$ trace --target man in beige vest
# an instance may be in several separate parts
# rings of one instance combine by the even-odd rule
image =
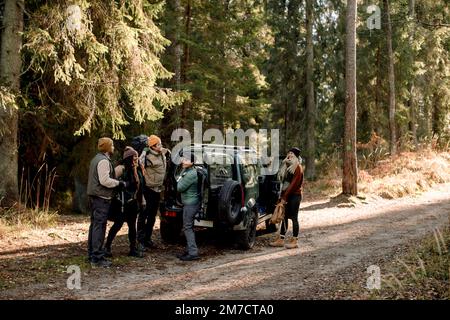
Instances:
[[[148,139],[149,148],[145,149],[146,153],[145,160],[145,168],[144,177],[145,179],[144,194],[146,205],[145,209],[139,214],[137,229],[139,246],[139,250],[144,250],[144,248],[154,248],[155,246],[151,239],[154,225],[160,201],[160,195],[163,190],[163,186],[166,175],[167,164],[166,159],[166,154],[169,150],[162,147],[161,139],[155,135],[151,135]]]

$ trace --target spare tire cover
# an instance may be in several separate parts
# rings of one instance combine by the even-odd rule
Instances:
[[[242,219],[241,209],[242,205],[242,193],[240,185],[237,181],[233,180],[227,180],[224,184],[220,191],[219,196],[218,212],[221,222],[225,222],[231,225],[235,225],[240,223]]]

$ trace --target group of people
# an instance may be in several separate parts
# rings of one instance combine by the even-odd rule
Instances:
[[[129,256],[142,258],[147,250],[155,248],[155,244],[152,240],[152,235],[167,171],[167,161],[166,154],[171,152],[162,146],[161,139],[155,135],[148,136],[147,146],[140,155],[136,150],[129,146],[125,147],[121,162],[114,168],[111,159],[114,152],[114,144],[112,139],[105,137],[98,139],[98,152],[91,161],[89,171],[87,192],[91,214],[91,221],[88,238],[88,260],[94,266],[109,267],[113,264],[108,258],[112,257],[112,244],[115,237],[125,222],[128,226],[128,235],[130,246]],[[303,175],[299,148],[291,148],[279,171],[279,177],[282,182],[282,189],[280,200],[286,207],[285,219],[282,223],[280,233],[271,246],[285,246],[290,249],[298,246],[298,235],[299,229],[298,214],[301,198]],[[195,159],[194,154],[188,154],[181,158],[182,171],[177,180],[177,191],[181,193],[181,198],[183,205],[183,228],[187,243],[185,252],[176,256],[183,261],[190,261],[199,259],[198,249],[196,244],[194,230],[194,218],[200,206],[200,198],[197,190],[197,172],[194,167]],[[113,210],[118,211],[115,199],[119,191],[121,196],[120,207],[120,214],[115,215],[114,222],[106,237],[106,230],[108,218]],[[293,236],[286,244],[284,238],[287,228],[288,219],[293,220]]]
[[[112,257],[112,244],[115,237],[126,221],[129,230],[128,234],[130,246],[129,256],[138,257],[143,257],[145,251],[155,247],[152,237],[153,230],[160,201],[160,195],[163,189],[167,168],[167,162],[166,155],[169,150],[162,147],[161,139],[155,135],[151,135],[148,139],[148,147],[144,149],[141,155],[134,149],[128,145],[124,150],[122,159],[116,167],[112,166],[111,157],[114,152],[114,144],[112,139],[105,137],[98,139],[98,153],[91,161],[89,171],[87,192],[91,214],[91,221],[88,238],[88,259],[93,266],[108,267],[112,264],[107,258]],[[184,230],[188,240],[187,253],[178,256],[182,261],[199,259],[193,231],[193,219],[199,202],[196,196],[197,175],[192,169],[194,161],[191,157],[182,159],[183,171],[178,182],[178,190],[181,194],[184,207],[184,216],[189,215],[192,221],[186,220]],[[106,230],[108,218],[113,210],[118,211],[115,200],[118,190],[122,197],[120,203],[120,214],[114,214],[114,222],[106,237]]]

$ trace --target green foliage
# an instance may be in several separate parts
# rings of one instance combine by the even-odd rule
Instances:
[[[305,96],[305,81],[304,70],[306,65],[305,58],[305,41],[306,31],[300,27],[303,23],[304,10],[302,6],[302,1],[273,1],[268,3],[267,12],[267,22],[270,29],[273,40],[266,44],[269,57],[266,64],[265,69],[270,87],[268,94],[271,102],[271,110],[272,122],[274,126],[282,130],[281,135],[284,143],[282,145],[285,151],[290,145],[298,145],[298,142],[303,136],[305,126],[304,121],[303,108]]]
[[[181,102],[187,98],[187,94],[156,86],[158,79],[169,79],[172,75],[161,63],[159,57],[169,43],[152,20],[161,8],[150,4],[146,1],[68,1],[39,2],[32,13],[24,33],[23,53],[29,58],[28,68],[36,79],[45,78],[45,83],[33,83],[39,92],[46,90],[48,97],[38,97],[44,108],[51,109],[56,105],[60,106],[62,117],[65,111],[72,115],[80,125],[74,134],[79,135],[90,133],[92,129],[109,128],[114,138],[125,138],[121,127],[129,124],[130,117],[124,113],[122,99],[124,94],[132,108],[133,114],[131,118],[140,123],[160,119],[163,110]],[[81,10],[81,17],[79,28],[69,28],[67,6],[77,4]]]
[[[263,93],[267,86],[260,67],[261,57],[265,52],[262,47],[265,40],[264,35],[263,10],[261,1],[186,0],[180,2],[181,10],[174,7],[173,1],[169,1],[161,26],[167,37],[178,39],[182,50],[180,58],[181,79],[180,88],[192,93],[192,99],[174,112],[167,121],[191,129],[194,120],[202,120],[205,127],[214,127],[224,130],[229,127],[238,128],[258,127],[264,123],[268,109]],[[175,50],[168,50],[164,58],[171,70],[175,70],[177,66]],[[173,80],[169,85],[174,89],[178,86]],[[178,22],[180,27],[176,28]]]
[[[305,1],[221,0],[72,0],[26,0],[25,5],[25,24],[22,53],[24,68],[21,78],[21,93],[16,97],[0,85],[0,111],[19,106],[20,167],[40,167],[46,160],[60,175],[54,188],[64,188],[70,184],[68,178],[76,177],[78,184],[85,184],[88,163],[96,149],[96,139],[103,134],[124,140],[116,145],[120,151],[132,136],[142,133],[161,135],[166,145],[173,129],[179,127],[191,129],[194,120],[202,120],[204,129],[212,127],[222,130],[229,128],[277,128],[281,130],[281,153],[290,145],[297,145],[304,150],[307,124],[305,79],[306,57]],[[394,57],[396,104],[396,120],[400,150],[414,150],[422,141],[433,143],[436,139],[441,148],[447,148],[450,140],[450,60],[450,19],[449,8],[445,0],[416,1],[415,16],[411,14],[408,0],[390,0]],[[316,138],[316,160],[323,162],[342,152],[345,97],[345,2],[338,0],[315,0],[313,23],[315,101],[317,105]],[[373,132],[385,140],[389,139],[388,112],[388,63],[385,30],[367,30],[367,5],[383,3],[366,0],[358,3],[357,46],[357,142],[369,142]],[[384,153],[383,149],[360,152],[363,162],[372,167]],[[69,5],[78,5],[81,13],[78,26],[75,22],[76,14],[67,12]],[[415,121],[417,127],[418,145],[412,130]],[[386,15],[382,12],[382,27],[386,25]],[[7,128],[7,124],[1,123],[0,131]]]

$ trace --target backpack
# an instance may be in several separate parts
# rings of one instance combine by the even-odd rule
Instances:
[[[147,147],[148,147],[148,136],[143,134],[140,135],[135,137],[134,137],[131,142],[131,147],[132,147],[137,151],[139,156],[140,156],[143,150]]]
[[[208,176],[207,169],[201,166],[195,166],[195,167],[197,174],[197,191],[199,198],[200,202],[199,215],[201,215],[197,218],[202,218],[203,215],[206,214],[206,207],[207,195],[205,196],[202,191],[206,189],[210,186],[208,186]]]

